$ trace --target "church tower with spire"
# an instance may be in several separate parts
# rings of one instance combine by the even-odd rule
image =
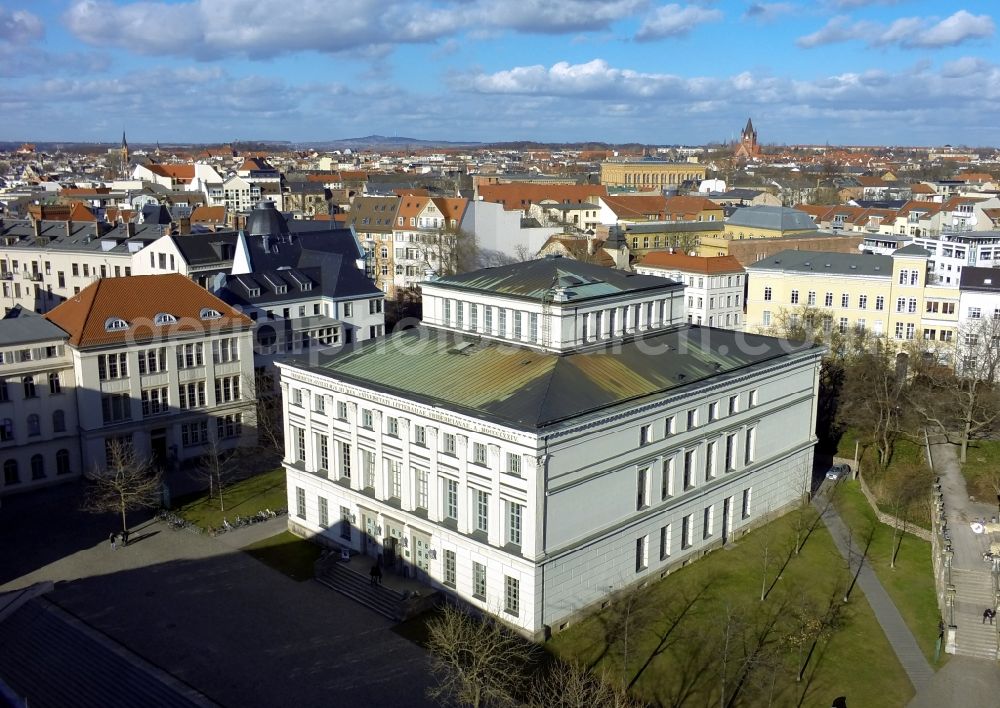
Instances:
[[[742,132],[740,143],[736,150],[735,155],[736,158],[749,159],[760,155],[760,147],[757,141],[757,132],[753,126],[752,121],[749,117],[747,123]]]
[[[123,129],[122,141],[120,149],[119,162],[119,171],[121,179],[127,179],[129,176],[129,152],[125,132]]]

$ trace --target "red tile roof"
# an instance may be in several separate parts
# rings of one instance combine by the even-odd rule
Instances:
[[[174,336],[185,336],[196,332],[215,333],[252,327],[252,321],[182,274],[163,274],[100,279],[46,314],[46,318],[70,334],[69,343],[81,348],[138,342]],[[112,318],[124,320],[129,326],[125,329],[107,331],[106,324]],[[163,325],[153,324],[158,313],[166,313],[176,318],[176,322]],[[202,308],[209,308],[222,314],[218,319],[200,319]]]
[[[526,209],[531,204],[537,204],[544,200],[551,200],[561,203],[583,203],[599,196],[604,197],[608,193],[603,185],[577,185],[521,183],[480,185],[478,191],[480,196],[484,201],[502,204],[506,210],[515,210]]]
[[[191,223],[210,224],[217,225],[225,223],[226,215],[226,208],[223,206],[198,206],[192,211],[190,219]]]
[[[152,173],[178,180],[190,180],[194,178],[195,174],[195,168],[193,164],[152,164],[147,166]]]

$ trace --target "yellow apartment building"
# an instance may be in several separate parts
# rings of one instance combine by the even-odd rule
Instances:
[[[746,267],[748,280],[746,331],[758,331],[777,324],[784,314],[793,315],[795,310],[805,307],[815,308],[824,314],[824,329],[846,333],[855,329],[866,330],[902,342],[933,337],[937,341],[952,342],[957,324],[958,289],[927,285],[927,264],[930,254],[925,249],[912,245],[898,250],[891,255],[861,254],[786,250]]]

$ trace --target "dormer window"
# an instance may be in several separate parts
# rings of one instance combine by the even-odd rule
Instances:
[[[105,329],[107,332],[111,332],[127,330],[129,327],[128,323],[123,319],[116,317],[108,317],[105,322]]]
[[[162,312],[155,315],[154,324],[159,326],[162,325],[172,324],[177,322],[177,318],[173,315],[165,312]]]
[[[199,318],[203,320],[210,320],[222,318],[222,314],[218,311],[212,308],[202,308],[199,314]]]

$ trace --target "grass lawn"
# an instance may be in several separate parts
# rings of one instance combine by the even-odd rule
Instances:
[[[1000,462],[1000,440],[978,440],[970,443],[967,453],[967,461],[962,467],[962,472],[966,479],[969,493],[978,499],[991,504],[996,499],[997,493],[992,483],[987,476],[988,472],[994,471]]]
[[[875,530],[866,561],[876,574],[888,593],[928,659],[932,664],[940,616],[936,600],[930,543],[908,534],[903,534],[894,570],[890,565],[893,531],[892,527],[879,523],[856,481],[843,481],[834,493],[834,502],[843,520],[858,538],[865,538],[870,528]]]
[[[189,521],[205,529],[221,527],[224,516],[232,521],[237,515],[250,516],[266,508],[274,510],[287,508],[286,477],[284,468],[278,468],[269,472],[263,473],[232,484],[224,491],[225,512],[220,511],[218,499],[209,499],[207,492],[177,500],[174,506],[175,512]]]
[[[246,547],[242,549],[258,560],[299,582],[313,578],[313,566],[323,550],[320,546],[286,531]]]
[[[826,706],[841,694],[856,706],[905,706],[914,692],[860,589],[855,588],[848,604],[840,600],[850,580],[844,561],[821,522],[813,531],[799,554],[780,569],[794,545],[795,511],[739,540],[728,549],[719,549],[644,589],[619,597],[612,605],[558,633],[547,646],[558,655],[578,661],[626,684],[633,682],[638,697],[664,705],[719,705],[722,677],[727,676],[727,696],[735,685],[743,650],[765,636],[770,649],[746,682],[739,705]],[[830,606],[838,606],[842,614],[836,630],[818,640],[801,683],[795,677],[812,641],[796,644],[804,619],[817,617]],[[759,599],[764,580],[775,585],[764,602]],[[764,547],[768,548],[768,571],[764,574]],[[665,634],[666,640],[658,655],[654,651]],[[764,630],[772,621],[775,631],[767,636]],[[688,610],[682,610],[694,598]]]

